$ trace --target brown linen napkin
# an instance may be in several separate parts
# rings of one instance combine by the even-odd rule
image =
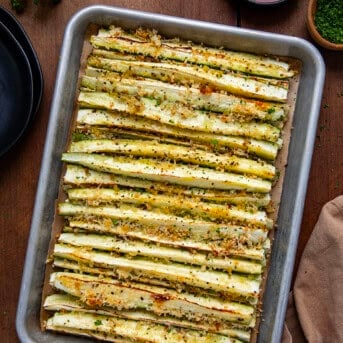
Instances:
[[[301,343],[305,342],[316,343],[326,342],[333,343],[343,343],[343,337],[343,196],[339,196],[325,205],[322,210],[317,223],[303,253],[296,278],[293,291],[290,293],[282,343]]]

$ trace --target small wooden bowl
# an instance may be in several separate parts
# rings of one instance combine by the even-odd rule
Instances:
[[[314,18],[316,11],[317,4],[317,0],[310,0],[309,2],[307,16],[307,27],[311,36],[318,44],[327,49],[334,50],[343,50],[343,44],[339,44],[333,43],[327,40],[321,36],[317,29],[315,25]]]

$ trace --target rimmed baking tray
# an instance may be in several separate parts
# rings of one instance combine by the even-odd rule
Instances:
[[[41,332],[39,320],[42,286],[56,199],[58,194],[59,182],[62,166],[60,158],[66,144],[74,105],[81,56],[86,28],[91,23],[106,25],[114,23],[125,28],[141,26],[154,28],[166,36],[176,36],[211,45],[228,47],[231,49],[262,54],[272,54],[295,57],[303,62],[293,123],[293,128],[289,149],[289,154],[278,218],[278,228],[276,232],[271,259],[270,272],[265,291],[263,310],[263,315],[258,338],[258,342],[279,342],[282,334],[284,318],[294,262],[312,156],[324,80],[325,68],[321,55],[311,44],[302,39],[204,22],[104,6],[92,6],[79,11],[70,21],[66,29],[61,52],[41,170],[31,227],[16,320],[17,333],[22,342],[88,342],[88,339],[58,335],[48,332]]]

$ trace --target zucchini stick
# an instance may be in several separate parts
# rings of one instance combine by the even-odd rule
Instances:
[[[152,97],[161,101],[166,100],[173,102],[179,102],[197,109],[229,114],[233,114],[239,117],[241,116],[246,118],[246,120],[253,119],[259,119],[265,121],[274,121],[283,120],[285,116],[285,109],[284,107],[274,103],[258,101],[215,92],[211,92],[205,93],[205,90],[173,84],[170,84],[156,80],[127,78],[123,78],[120,74],[108,72],[94,68],[87,68],[86,75],[81,78],[81,86],[94,91],[104,91],[110,93],[122,93],[137,96]]]
[[[171,187],[167,184],[159,182],[153,182],[136,178],[128,177],[107,173],[94,171],[80,166],[68,164],[66,168],[66,172],[63,180],[65,185],[71,185],[79,187],[90,186],[116,186],[129,187],[137,189],[144,189],[148,192],[154,194],[162,192],[165,194],[171,194],[189,196],[193,198],[216,202],[217,203],[226,203],[244,206],[248,204],[257,208],[269,206],[268,205],[271,199],[269,194],[253,193],[249,193],[242,191],[231,191],[209,190],[198,188],[191,188],[175,185]]]
[[[54,256],[78,262],[82,262],[87,264],[115,270],[119,269],[125,271],[125,273],[121,273],[122,277],[130,279],[130,274],[142,276],[148,278],[154,278],[187,285],[217,292],[221,292],[233,298],[240,299],[245,298],[248,300],[257,298],[259,291],[259,277],[243,276],[235,274],[230,275],[226,273],[217,271],[203,271],[199,268],[173,263],[168,264],[141,259],[131,259],[123,257],[115,257],[108,253],[92,251],[77,247],[73,247],[61,244],[56,244],[54,248]]]
[[[119,28],[111,27],[109,30],[101,29],[98,34],[91,37],[91,42],[93,46],[133,54],[138,54],[155,58],[160,58],[164,60],[173,60],[203,65],[208,65],[209,67],[233,70],[250,74],[278,78],[285,78],[293,76],[293,71],[290,70],[288,63],[279,61],[271,58],[240,52],[230,51],[230,50],[207,47],[200,45],[196,45],[190,42],[183,42],[175,39],[171,40],[161,39],[155,32],[147,30],[137,30],[137,33],[132,35],[124,32]]]
[[[235,95],[259,99],[284,103],[287,99],[288,91],[288,82],[284,82],[282,86],[274,85],[267,79],[259,79],[242,75],[211,69],[206,67],[178,64],[159,63],[139,61],[129,61],[108,59],[92,55],[88,59],[88,65],[94,67],[130,75],[140,76],[159,80],[171,83],[177,82],[186,85],[192,85],[196,83],[207,85],[212,89],[217,90],[223,90]]]
[[[64,294],[52,294],[45,299],[43,307],[48,311],[73,311],[84,312],[117,317],[148,322],[153,322],[158,324],[171,325],[191,329],[208,331],[209,332],[221,334],[225,336],[239,339],[245,342],[249,342],[250,338],[250,332],[234,324],[234,325],[218,323],[213,324],[204,322],[199,323],[173,317],[169,316],[160,316],[156,315],[151,312],[137,311],[128,311],[122,310],[120,311],[109,308],[96,308],[84,307],[83,304],[74,297]]]
[[[276,127],[267,123],[247,122],[229,121],[232,119],[226,116],[197,110],[191,110],[179,103],[169,103],[165,102],[161,103],[150,98],[141,98],[138,101],[135,97],[122,96],[100,92],[87,92],[81,91],[78,98],[78,101],[81,107],[87,107],[119,111],[132,115],[137,115],[149,119],[158,121],[165,124],[186,129],[208,132],[209,133],[248,137],[260,140],[270,141],[274,143],[277,142],[280,136],[280,130]]]
[[[211,221],[216,220],[221,220],[221,222],[236,222],[245,225],[265,227],[269,229],[273,227],[273,221],[268,217],[264,211],[246,211],[234,206],[227,206],[219,204],[214,204],[198,201],[191,198],[180,196],[171,196],[159,194],[154,195],[149,193],[130,190],[117,190],[106,188],[97,189],[91,188],[68,189],[68,196],[71,201],[83,201],[89,204],[110,203],[126,203],[139,205],[141,204],[149,205],[156,208],[160,208],[162,212],[168,214],[171,212],[176,212],[181,214],[185,213],[196,217],[199,216]]]
[[[144,210],[129,206],[122,205],[119,207],[104,206],[94,207],[78,205],[66,202],[58,204],[58,213],[63,216],[93,216],[108,217],[115,220],[119,220],[151,226],[160,226],[163,228],[168,228],[169,234],[177,237],[207,240],[214,240],[220,238],[234,238],[239,242],[245,242],[250,239],[258,240],[265,237],[264,231],[254,230],[247,230],[243,227],[235,225],[221,224],[216,224],[212,222],[191,219],[168,214]],[[158,228],[156,231],[159,232]]]
[[[86,274],[99,277],[101,278],[105,277],[113,279],[117,279],[122,280],[127,278],[127,271],[120,269],[113,269],[104,267],[100,267],[92,265],[85,263],[77,262],[63,258],[55,257],[53,261],[53,267],[58,268],[61,270],[66,271],[68,270],[75,273],[79,273]],[[165,280],[137,275],[132,274],[130,277],[130,282],[135,281],[142,283],[161,287],[174,288],[176,287],[175,283],[170,282]],[[199,294],[204,291],[206,295],[206,290],[198,288],[192,287],[191,290],[192,294]],[[179,284],[177,284],[177,290],[187,290],[187,286]]]
[[[148,242],[152,242],[181,249],[196,250],[202,251],[208,253],[212,253],[218,256],[228,256],[261,261],[262,265],[264,262],[264,250],[259,246],[263,243],[268,241],[267,236],[265,231],[243,229],[235,231],[233,229],[232,237],[224,239],[220,236],[220,229],[217,233],[217,240],[206,240],[204,236],[192,238],[186,238],[190,235],[188,229],[186,234],[182,235],[179,230],[176,234],[167,226],[153,227],[145,227],[141,225],[114,223],[109,218],[97,219],[96,221],[88,219],[69,217],[69,227],[65,227],[66,232],[74,231],[75,232],[82,230],[86,232],[93,232],[114,235],[125,238],[138,239]]]
[[[194,140],[196,142],[201,142],[216,147],[228,147],[234,149],[240,149],[264,158],[271,160],[275,160],[279,147],[283,144],[280,139],[275,143],[243,137],[235,136],[228,136],[217,134],[195,131],[164,124],[154,120],[150,120],[146,118],[135,116],[131,116],[112,111],[84,109],[79,109],[77,119],[78,124],[106,126],[109,131],[112,126],[117,127],[149,132],[188,139]]]
[[[254,308],[250,305],[242,304],[214,297],[194,295],[186,292],[180,293],[174,290],[158,286],[147,285],[135,282],[125,283],[118,280],[80,274],[64,272],[52,273],[50,279],[50,285],[57,289],[63,291],[80,299],[84,303],[89,306],[104,307],[108,307],[121,310],[130,310],[139,309],[148,311],[160,315],[171,315],[178,318],[187,318],[198,322],[204,320],[211,322],[237,322],[248,325],[254,321]]]
[[[62,156],[62,161],[83,166],[97,171],[113,173],[125,176],[136,177],[154,181],[164,182],[193,187],[228,190],[244,190],[250,192],[257,192],[266,193],[271,190],[271,181],[225,172],[215,171],[207,168],[177,164],[149,159],[132,159],[128,157],[114,157],[95,154],[79,153],[64,153]]]
[[[122,269],[114,269],[103,267],[99,267],[92,265],[87,264],[61,258],[55,257],[53,263],[53,267],[58,268],[60,270],[86,274],[96,276],[102,278],[107,277],[105,278],[117,279],[123,282],[127,277],[127,272]],[[170,289],[177,289],[178,292],[189,292],[194,295],[209,296],[213,297],[216,294],[216,296],[222,296],[228,299],[228,297],[221,293],[217,294],[212,291],[206,290],[202,288],[193,287],[195,286],[190,287],[184,284],[177,283],[166,280],[161,280],[161,279],[143,276],[139,274],[131,274],[128,282],[138,282],[143,284],[156,286],[160,287],[164,287]],[[255,299],[250,299],[250,304],[252,305],[257,303],[257,299],[253,298]],[[239,299],[245,302],[248,300],[246,299]]]
[[[203,343],[211,342],[216,343],[225,343],[240,342],[236,340],[232,340],[228,337],[216,334],[193,330],[176,328],[158,324],[148,323],[89,313],[77,312],[56,312],[53,317],[49,318],[45,326],[49,330],[59,331],[93,337],[112,342],[129,342],[156,343],[173,343],[177,342],[194,343],[198,342]]]
[[[168,260],[187,264],[204,266],[209,268],[240,272],[250,274],[261,274],[262,270],[262,265],[256,262],[235,259],[211,257],[211,256],[205,254],[189,252],[189,251],[160,246],[154,244],[135,241],[126,241],[114,237],[101,235],[89,234],[62,233],[57,241],[60,243],[76,246],[108,251],[113,251],[130,256],[143,256],[148,258]]]
[[[199,149],[172,144],[165,144],[154,141],[133,140],[121,139],[117,139],[107,140],[104,139],[100,140],[84,140],[76,142],[72,142],[69,149],[70,152],[84,152],[88,153],[99,152],[103,152],[143,157],[153,157],[185,162],[240,173],[255,175],[262,178],[271,179],[275,178],[275,167],[265,162],[260,162],[249,159],[227,154],[216,154]]]
[[[170,60],[157,60],[152,58],[148,56],[137,55],[111,50],[93,48],[91,57],[98,57],[115,60],[126,61],[154,62],[159,63],[164,62],[172,66],[187,66],[187,65],[199,67],[193,64],[187,64],[187,63]],[[289,80],[284,80],[273,78],[250,75],[249,78],[268,84],[287,89],[289,86]],[[204,65],[203,69],[205,72],[209,71],[210,73],[216,71],[223,72],[217,69],[219,68],[209,68]],[[205,86],[193,81],[193,84],[188,84],[188,86],[193,86],[200,89]],[[234,72],[234,74],[247,78],[247,75],[239,72],[237,73]],[[121,75],[124,77],[132,77],[129,72]],[[170,83],[174,83],[174,79],[170,80],[164,79]],[[93,67],[89,64],[88,67],[101,70],[100,68]],[[105,68],[104,71],[107,72],[113,72]],[[232,71],[225,70],[224,72],[228,72],[232,74],[232,73]],[[114,71],[116,73],[121,74],[118,72]],[[139,78],[143,78],[140,75]],[[164,77],[166,75],[161,75]],[[156,77],[151,77],[154,79]],[[192,81],[190,78],[190,83]],[[183,81],[186,83],[186,80]]]

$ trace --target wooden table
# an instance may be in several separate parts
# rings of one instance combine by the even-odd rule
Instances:
[[[23,266],[42,154],[57,66],[64,29],[71,15],[81,8],[93,4],[105,4],[160,13],[212,22],[287,34],[310,39],[305,26],[307,1],[290,1],[281,7],[266,9],[256,8],[226,0],[176,0],[172,1],[158,0],[115,0],[111,1],[79,0],[68,1],[64,0],[57,6],[49,5],[49,0],[41,0],[42,5],[36,6],[29,0],[25,11],[17,17],[27,31],[38,54],[42,66],[45,82],[44,95],[40,110],[30,129],[16,146],[8,153],[0,159],[0,280],[0,342],[17,342],[15,327],[15,316]],[[332,52],[321,50],[327,66],[327,75],[312,165],[298,250],[297,263],[317,219],[321,208],[326,202],[343,193],[343,66],[343,52]],[[0,0],[0,5],[10,9],[9,1]]]

